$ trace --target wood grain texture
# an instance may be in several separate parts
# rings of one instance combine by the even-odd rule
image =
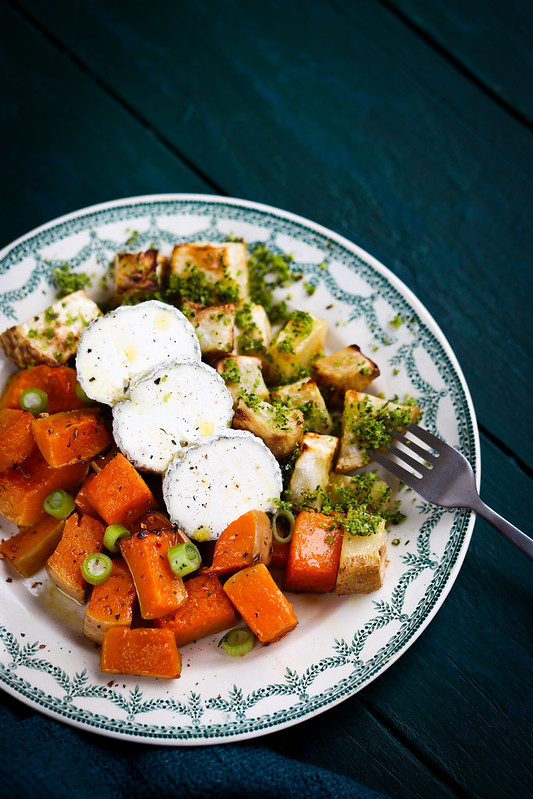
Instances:
[[[375,254],[415,291],[441,325],[463,366],[482,427],[482,497],[520,527],[530,525],[532,442],[529,424],[531,360],[531,234],[533,139],[520,117],[530,99],[516,83],[523,105],[505,88],[506,103],[516,103],[517,115],[495,102],[479,83],[493,79],[478,45],[450,33],[476,6],[455,1],[445,7],[394,0],[407,22],[385,3],[269,2],[252,6],[239,0],[158,2],[157,13],[146,13],[145,3],[13,0],[4,7],[0,63],[4,80],[4,123],[0,129],[9,199],[0,218],[0,240],[5,243],[43,221],[100,200],[161,191],[218,191],[287,208],[334,228]],[[265,737],[262,741],[279,752],[344,773],[398,798],[527,796],[531,789],[531,573],[529,561],[483,521],[478,521],[468,555],[452,592],[427,630],[402,658],[360,694],[301,726]],[[495,32],[501,19],[492,0],[478,30]],[[521,20],[516,0],[507,7],[504,40]],[[473,82],[455,63],[459,58],[479,80]],[[496,58],[490,68],[503,69]]]
[[[525,365],[533,332],[530,312],[520,298],[533,289],[529,257],[532,235],[528,221],[533,207],[533,142],[527,130],[435,52],[387,9],[376,4],[285,3],[271,0],[249,13],[241,0],[222,0],[214,12],[210,2],[183,2],[179,10],[167,0],[158,3],[158,15],[146,15],[144,7],[125,0],[42,4],[34,0],[22,0],[24,8],[101,82],[159,131],[172,146],[227,194],[271,203],[308,216],[348,236],[379,258],[412,288],[436,318],[455,349],[470,385],[481,423],[528,461],[527,430],[501,410],[516,400],[513,389]],[[504,371],[494,367],[504,359]]]
[[[4,6],[2,18],[4,29],[9,31],[0,48],[0,68],[2,75],[3,122],[0,137],[3,153],[10,153],[2,161],[3,185],[11,187],[0,217],[0,247],[38,225],[87,205],[128,196],[165,191],[192,191],[210,193],[212,188],[163,145],[152,130],[139,122],[80,69],[65,52],[60,50],[15,11]]]
[[[433,43],[437,44],[443,54],[464,70],[498,100],[505,104],[509,112],[521,116],[526,123],[533,124],[533,102],[531,92],[533,77],[533,50],[532,45],[533,27],[530,4],[521,0],[489,0],[485,3],[478,0],[467,0],[461,3],[451,3],[440,0],[384,0],[385,5],[399,11],[425,36]]]

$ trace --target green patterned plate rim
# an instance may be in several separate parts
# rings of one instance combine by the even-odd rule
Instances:
[[[298,628],[279,642],[267,647],[256,646],[245,658],[229,658],[216,646],[219,635],[182,647],[183,669],[180,679],[170,681],[105,675],[99,671],[98,652],[81,634],[82,609],[63,596],[49,582],[44,571],[29,579],[19,578],[4,560],[0,565],[0,686],[33,708],[69,724],[111,737],[171,745],[205,745],[253,738],[306,720],[351,697],[388,668],[409,648],[432,619],[454,583],[467,550],[474,522],[471,511],[436,508],[403,487],[397,493],[407,520],[389,534],[387,575],[382,589],[372,594],[346,597],[289,594],[299,620]],[[391,397],[415,396],[424,410],[423,424],[463,452],[480,478],[479,442],[472,400],[455,355],[435,321],[415,296],[392,272],[356,245],[336,233],[297,215],[258,203],[216,196],[175,194],[129,198],[93,206],[59,218],[25,235],[0,252],[0,331],[46,307],[55,297],[51,270],[64,263],[93,277],[88,293],[98,302],[110,293],[108,265],[118,251],[138,251],[154,246],[168,254],[174,244],[192,240],[221,241],[231,234],[252,243],[261,241],[276,252],[290,252],[304,279],[288,290],[290,302],[328,320],[327,350],[332,352],[349,344],[357,344],[379,364],[381,375],[371,389]],[[13,367],[0,355],[0,379],[2,386]],[[2,538],[14,531],[14,527],[0,518]]]

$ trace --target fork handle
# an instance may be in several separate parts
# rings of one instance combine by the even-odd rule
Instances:
[[[474,511],[488,522],[505,537],[508,539],[531,559],[533,559],[533,539],[513,525],[489,507],[480,498],[472,506]]]

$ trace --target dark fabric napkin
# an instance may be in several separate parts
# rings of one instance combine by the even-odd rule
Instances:
[[[386,799],[383,795],[338,774],[287,758],[256,742],[196,747],[173,747],[144,745],[87,733],[33,712],[8,696],[0,694],[0,753],[1,795],[13,799],[27,799],[48,796],[58,799],[86,799],[96,797],[100,799],[159,797],[166,799],[205,799],[231,797],[259,797],[265,799],[288,797],[311,799],[337,799],[341,796],[356,799]]]

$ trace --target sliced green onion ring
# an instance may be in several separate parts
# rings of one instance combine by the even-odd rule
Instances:
[[[43,508],[45,512],[57,519],[63,519],[68,517],[75,509],[75,502],[73,498],[69,493],[62,489],[56,489],[49,494],[45,499],[43,503]]]
[[[81,571],[82,575],[87,582],[92,585],[99,585],[104,583],[111,575],[113,561],[104,553],[95,552],[87,556],[81,566]]]
[[[283,509],[278,509],[272,518],[272,534],[275,541],[281,544],[285,544],[291,541],[294,529],[295,521],[295,517],[291,511]],[[278,520],[281,520],[288,529],[287,535],[283,536],[280,534],[278,526]]]
[[[75,394],[78,399],[83,402],[87,403],[91,403],[93,401],[87,395],[83,388],[79,382],[77,382],[75,388]]]
[[[229,655],[235,657],[245,655],[253,649],[255,641],[253,633],[247,628],[235,628],[226,633],[219,642],[218,647],[222,646],[225,652]]]
[[[169,548],[167,557],[171,568],[175,575],[181,577],[185,576],[199,568],[202,562],[200,553],[197,547],[193,543],[185,542]]]
[[[34,387],[30,387],[22,392],[19,402],[21,409],[30,412],[35,416],[46,412],[48,408],[48,395],[44,390]]]
[[[118,553],[120,550],[119,540],[123,538],[127,538],[131,536],[130,531],[124,526],[120,524],[111,524],[105,530],[103,540],[104,545],[107,550],[113,553]]]

